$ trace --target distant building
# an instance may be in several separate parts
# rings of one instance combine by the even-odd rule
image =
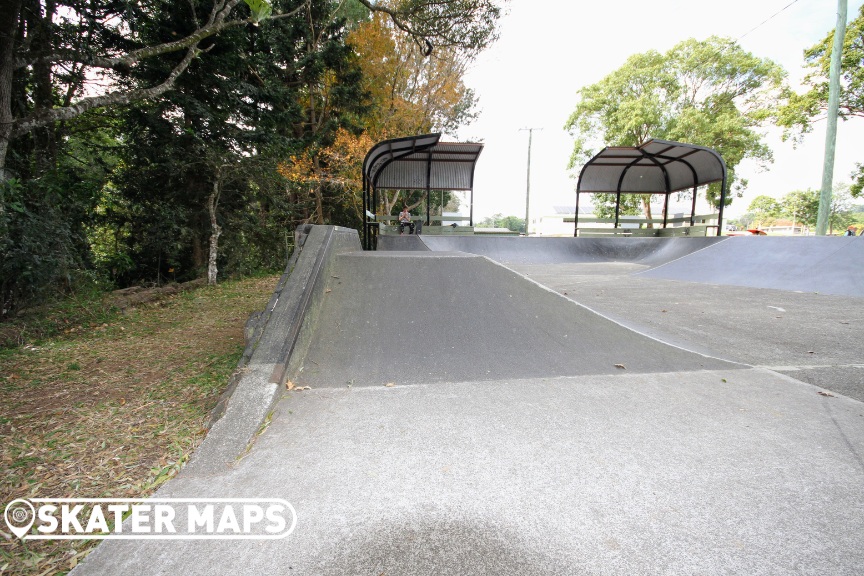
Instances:
[[[551,236],[573,236],[574,230],[575,206],[563,206],[558,205],[553,206],[554,214],[541,216],[536,219],[532,219],[531,229],[536,235]],[[642,215],[631,216],[622,214],[619,219],[619,228],[638,228],[639,224],[628,222],[628,220],[639,220],[644,219]],[[594,218],[593,207],[589,206],[580,206],[580,219]],[[596,228],[614,228],[613,223],[585,223],[585,227]],[[670,213],[669,218],[682,218],[684,213]],[[685,226],[685,223],[670,223],[669,227]],[[660,210],[662,215],[662,206]]]
[[[573,236],[574,230],[575,204],[574,206],[553,206],[554,213],[532,218],[530,229],[532,234],[546,236]],[[593,218],[593,206],[580,206],[579,213],[580,217]]]
[[[759,228],[770,235],[809,235],[809,228],[800,223],[793,223],[792,221],[779,219],[770,226]]]

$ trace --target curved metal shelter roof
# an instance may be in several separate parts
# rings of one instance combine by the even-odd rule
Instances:
[[[363,162],[363,208],[366,218],[363,231],[365,248],[371,248],[371,238],[377,225],[375,211],[379,204],[378,191],[383,189],[396,190],[427,190],[427,208],[426,225],[430,222],[430,206],[429,195],[431,190],[471,191],[469,224],[473,226],[473,185],[476,163],[483,148],[481,143],[440,142],[441,133],[434,133],[387,140],[378,143],[369,150]]]
[[[484,144],[474,143],[440,143],[440,134],[429,134],[383,141],[377,144],[368,152],[363,166],[364,176],[374,189],[424,189],[447,190],[472,190],[476,163]]]
[[[664,211],[664,229],[668,210],[669,197],[672,193],[688,189],[693,189],[693,205],[691,211],[691,227],[696,203],[696,190],[699,186],[721,181],[717,234],[719,235],[725,201],[727,173],[725,162],[718,152],[710,148],[679,142],[652,139],[637,147],[607,147],[590,159],[582,168],[577,185],[575,234],[578,234],[578,218],[579,197],[581,193],[614,193],[618,195],[615,216],[615,229],[619,224],[620,194],[662,194],[666,196]]]
[[[588,161],[582,169],[577,186],[577,191],[587,193],[640,193],[667,194],[724,180],[726,176],[726,166],[720,154],[713,149],[684,143],[653,139],[638,147],[607,147]]]

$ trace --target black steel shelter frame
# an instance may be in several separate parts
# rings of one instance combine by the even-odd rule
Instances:
[[[678,142],[653,139],[637,147],[607,147],[590,159],[582,168],[577,185],[574,236],[578,236],[579,224],[579,202],[581,193],[616,193],[616,203],[614,229],[619,228],[621,194],[664,194],[663,228],[667,228],[669,199],[671,194],[692,188],[693,199],[690,217],[690,226],[694,226],[697,190],[699,186],[721,181],[717,234],[720,235],[727,188],[727,169],[722,156],[714,149]]]
[[[430,221],[431,192],[435,190],[470,191],[469,225],[473,227],[473,192],[474,172],[477,160],[484,144],[472,143],[440,142],[441,133],[434,133],[386,140],[378,143],[369,150],[363,162],[363,247],[367,250],[373,249],[379,226],[376,213],[379,203],[378,190],[426,190],[426,226]]]

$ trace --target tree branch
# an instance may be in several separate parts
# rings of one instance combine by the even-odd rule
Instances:
[[[61,62],[77,62],[91,67],[113,69],[120,67],[128,67],[142,60],[178,51],[195,46],[201,41],[227,29],[248,24],[253,22],[252,17],[238,20],[225,20],[230,12],[242,0],[230,0],[226,3],[222,2],[216,4],[211,12],[206,25],[182,39],[153,46],[144,47],[116,57],[83,56],[77,52],[61,52],[33,58],[21,57],[16,58],[15,69],[42,62],[56,63]],[[302,11],[309,2],[308,0],[299,7],[287,13],[271,16],[269,20],[276,20],[291,17]]]
[[[128,92],[115,92],[99,96],[86,98],[70,106],[42,111],[35,115],[15,121],[11,134],[13,138],[27,133],[35,129],[57,121],[70,120],[89,110],[109,105],[124,105],[139,100],[156,97],[166,92],[172,88],[176,80],[186,69],[194,58],[201,51],[196,47],[191,47],[184,58],[171,72],[163,83],[150,88],[133,90]]]
[[[249,23],[251,19],[224,21],[228,14],[242,0],[222,0],[214,5],[206,25],[192,34],[178,41],[140,49],[116,58],[95,58],[84,64],[98,67],[113,68],[120,64],[132,64],[143,59],[187,49],[186,55],[161,84],[149,88],[132,90],[127,92],[117,91],[102,95],[85,98],[73,104],[48,110],[42,110],[30,117],[14,120],[11,132],[11,138],[23,135],[35,129],[57,121],[70,120],[90,110],[105,106],[125,105],[135,101],[156,97],[172,89],[176,80],[188,67],[191,62],[201,51],[197,46],[198,42],[228,28]],[[308,4],[309,0],[290,12],[271,17],[271,19],[280,19],[290,17],[296,14]]]

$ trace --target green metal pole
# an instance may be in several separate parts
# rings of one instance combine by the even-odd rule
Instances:
[[[533,127],[529,130],[528,158],[527,167],[526,199],[525,224],[525,236],[529,236],[529,224],[530,188],[530,179],[531,157],[531,150],[533,131]]]
[[[816,235],[825,235],[828,228],[832,198],[833,173],[835,157],[837,125],[839,102],[841,59],[845,35],[847,12],[847,0],[838,0],[837,24],[835,29],[829,76],[829,93],[825,152],[823,168],[822,184],[818,211],[816,231]]]

